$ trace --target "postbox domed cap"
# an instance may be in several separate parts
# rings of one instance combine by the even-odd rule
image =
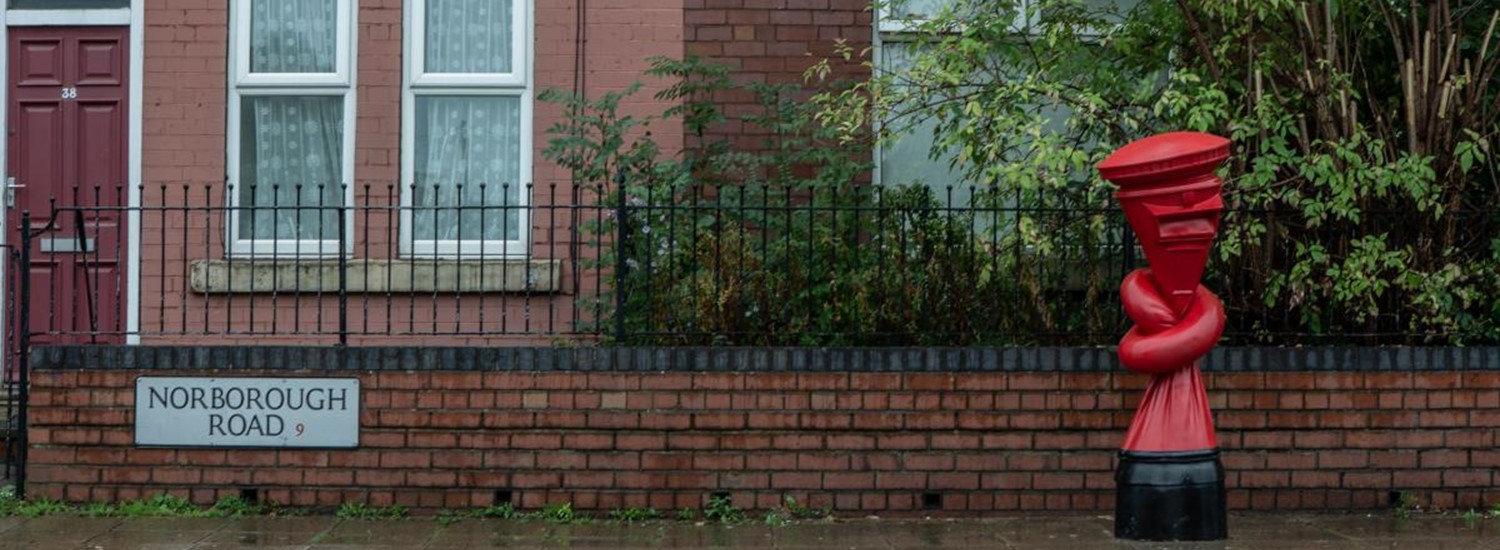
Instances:
[[[1211,134],[1196,132],[1171,132],[1140,139],[1118,149],[1096,167],[1103,178],[1120,186],[1135,185],[1156,181],[1178,179],[1212,171],[1229,156],[1230,140]]]

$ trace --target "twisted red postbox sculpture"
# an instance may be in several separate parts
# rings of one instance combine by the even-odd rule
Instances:
[[[1120,287],[1125,311],[1135,323],[1119,344],[1120,362],[1129,370],[1152,377],[1124,441],[1117,472],[1116,537],[1140,540],[1217,540],[1227,537],[1225,488],[1212,419],[1197,360],[1210,351],[1224,329],[1224,310],[1217,296],[1199,284],[1217,228],[1222,207],[1221,181],[1213,172],[1229,156],[1229,140],[1208,134],[1181,132],[1152,136],[1121,147],[1097,167],[1104,178],[1120,186],[1116,196],[1151,265],[1128,274]]]

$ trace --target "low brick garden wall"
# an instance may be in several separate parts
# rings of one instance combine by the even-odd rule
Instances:
[[[262,498],[289,505],[332,507],[347,501],[402,505],[419,511],[484,506],[508,499],[524,509],[570,501],[576,508],[605,510],[624,507],[701,508],[712,494],[727,493],[738,508],[772,508],[788,496],[847,515],[988,514],[1016,511],[1087,511],[1112,509],[1114,456],[1146,379],[1117,369],[1109,350],[1063,348],[883,349],[541,349],[112,347],[37,349],[33,363],[28,492],[33,496],[72,501],[117,501],[169,491],[203,504],[250,489]],[[1493,349],[1233,349],[1215,351],[1204,363],[1234,510],[1339,510],[1381,508],[1403,490],[1438,508],[1476,508],[1500,502],[1494,470],[1500,463],[1500,353]],[[359,447],[337,450],[136,448],[133,435],[134,380],[141,375],[199,376],[354,377],[362,383]]]

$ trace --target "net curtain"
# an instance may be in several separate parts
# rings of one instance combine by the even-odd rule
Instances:
[[[343,192],[341,175],[343,112],[342,97],[251,96],[242,98],[241,204],[256,207],[239,215],[240,235],[256,239],[301,240],[315,239],[330,240],[337,238],[338,206],[342,205]]]
[[[245,95],[241,97],[240,174],[240,205],[255,207],[238,215],[241,236],[257,239],[298,240],[337,238],[338,213],[333,207],[342,206],[343,188],[342,160],[343,96]],[[250,3],[249,64],[252,73],[331,73],[336,70],[337,42],[337,2],[326,0],[257,0]]]
[[[421,240],[513,240],[518,238],[518,212],[510,207],[518,206],[523,184],[520,180],[520,107],[518,98],[506,96],[417,96],[414,170],[416,177],[413,201],[414,239]]]
[[[519,96],[431,95],[418,93],[415,103],[415,124],[413,216],[414,240],[513,240],[518,238],[518,204],[525,182],[521,181],[521,112]],[[513,72],[512,2],[491,0],[426,0],[424,16],[424,61],[425,73],[504,74]]]

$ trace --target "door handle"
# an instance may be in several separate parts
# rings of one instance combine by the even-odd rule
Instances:
[[[26,185],[18,184],[15,177],[7,177],[4,189],[4,199],[6,207],[14,207],[16,190],[19,189],[25,188]]]

